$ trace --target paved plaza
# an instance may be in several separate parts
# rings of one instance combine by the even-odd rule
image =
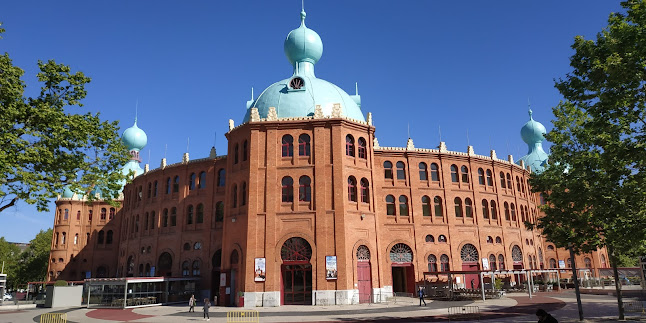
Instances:
[[[427,306],[419,307],[417,299],[400,299],[395,303],[328,306],[286,306],[256,309],[260,312],[260,322],[447,322],[447,308],[453,306],[478,306],[481,313],[481,321],[490,322],[537,322],[534,312],[538,308],[543,308],[552,314],[561,322],[578,322],[576,299],[572,291],[550,293],[541,293],[531,299],[525,294],[510,294],[499,300],[450,302],[440,301],[427,301]],[[40,315],[45,313],[60,312],[67,312],[68,322],[87,322],[91,323],[110,322],[185,322],[202,321],[201,307],[197,307],[195,313],[188,313],[188,306],[157,306],[123,310],[117,309],[89,309],[83,308],[51,309],[41,308],[0,310],[0,322],[39,322]],[[618,322],[616,300],[612,295],[588,295],[582,294],[585,322]],[[210,312],[211,322],[226,322],[226,312],[237,309],[224,307],[212,307]],[[627,313],[628,321],[646,321],[646,315],[641,317],[639,313]],[[636,300],[627,298],[627,302]]]

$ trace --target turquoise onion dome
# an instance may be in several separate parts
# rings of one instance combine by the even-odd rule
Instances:
[[[74,193],[70,188],[68,185],[65,185],[63,191],[61,195],[61,198],[73,198],[74,194]]]
[[[137,120],[135,119],[134,125],[131,127],[126,129],[122,136],[122,141],[127,147],[129,151],[140,151],[146,146],[147,142],[147,136],[145,132],[137,126]]]
[[[270,107],[276,108],[277,118],[295,118],[313,116],[317,105],[320,106],[324,116],[331,116],[334,105],[339,103],[343,117],[364,121],[364,116],[360,108],[360,98],[358,94],[351,96],[339,87],[332,83],[316,77],[314,71],[314,66],[322,56],[323,44],[319,35],[314,31],[305,26],[306,13],[301,11],[301,25],[289,33],[284,43],[284,50],[288,60],[293,68],[293,75],[269,86],[257,98],[247,101],[247,110],[242,123],[249,122],[251,115],[251,108],[257,108],[260,118],[267,118]]]
[[[536,173],[541,173],[547,166],[549,155],[543,150],[542,143],[545,139],[544,135],[546,132],[546,128],[539,122],[533,120],[531,108],[529,110],[530,119],[521,129],[521,136],[523,140],[528,146],[528,153],[519,159],[518,164],[522,159],[526,166],[530,166],[531,170]]]

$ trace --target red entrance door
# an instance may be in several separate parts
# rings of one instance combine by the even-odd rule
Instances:
[[[465,288],[476,289],[480,288],[480,279],[478,273],[473,273],[475,274],[465,274]],[[478,271],[478,264],[476,263],[463,263],[462,266],[462,270],[465,271]]]
[[[283,301],[284,305],[312,305],[312,271],[311,264],[290,264],[288,265],[282,265]]]
[[[369,261],[359,261],[357,264],[358,290],[359,288],[359,303],[369,303],[371,296],[371,267]]]

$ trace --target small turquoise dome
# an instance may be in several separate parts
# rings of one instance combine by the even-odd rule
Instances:
[[[541,142],[545,139],[544,134],[546,133],[546,129],[540,122],[534,121],[532,115],[532,111],[530,108],[529,113],[530,119],[521,129],[521,135],[522,139],[525,143],[530,144]]]
[[[127,175],[130,171],[131,169],[134,173],[134,177],[136,177],[142,174],[143,174],[144,170],[140,167],[140,163],[135,160],[129,160],[122,168],[122,174]]]
[[[135,118],[134,126],[130,127],[125,130],[122,136],[122,141],[127,147],[129,151],[136,150],[134,151],[139,151],[145,147],[147,143],[147,136],[145,132],[137,126],[137,122]]]
[[[61,195],[61,198],[73,198],[74,194],[74,193],[70,188],[68,185],[65,185],[63,191]]]
[[[303,10],[301,13],[301,23],[300,27],[291,31],[288,35],[284,43],[284,50],[288,59],[292,65],[297,62],[308,62],[314,64],[316,64],[322,55],[323,49],[323,44],[319,35],[314,31],[305,26],[305,20],[306,14]]]

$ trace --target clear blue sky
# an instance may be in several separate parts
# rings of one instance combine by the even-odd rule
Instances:
[[[528,149],[519,136],[520,127],[528,120],[527,102],[530,98],[535,118],[551,130],[552,108],[561,98],[554,86],[554,78],[563,77],[569,70],[570,47],[576,34],[591,38],[606,25],[609,12],[621,10],[618,0],[485,1],[328,1],[306,1],[307,26],[320,34],[324,45],[323,55],[316,67],[317,77],[331,81],[353,95],[355,81],[359,84],[363,113],[372,112],[381,146],[405,146],[408,126],[416,147],[435,148],[439,142],[438,126],[450,150],[465,151],[469,142],[477,153],[487,155],[494,148],[501,159],[511,153],[517,161]],[[8,52],[16,65],[24,69],[29,95],[37,93],[37,60],[54,59],[92,77],[84,107],[76,112],[100,111],[104,119],[121,120],[122,130],[132,125],[135,114],[135,102],[139,101],[138,125],[148,133],[148,145],[142,152],[142,159],[156,169],[166,151],[169,164],[180,161],[189,137],[191,159],[207,156],[217,134],[217,154],[226,154],[227,119],[241,123],[252,86],[257,93],[274,82],[290,76],[292,71],[283,53],[283,42],[289,31],[299,26],[301,1],[42,1],[4,0],[0,12],[0,19],[7,31],[0,42],[0,52]],[[53,226],[53,212],[39,213],[31,206],[20,204],[0,215],[0,235],[10,241],[27,242],[40,230]]]

